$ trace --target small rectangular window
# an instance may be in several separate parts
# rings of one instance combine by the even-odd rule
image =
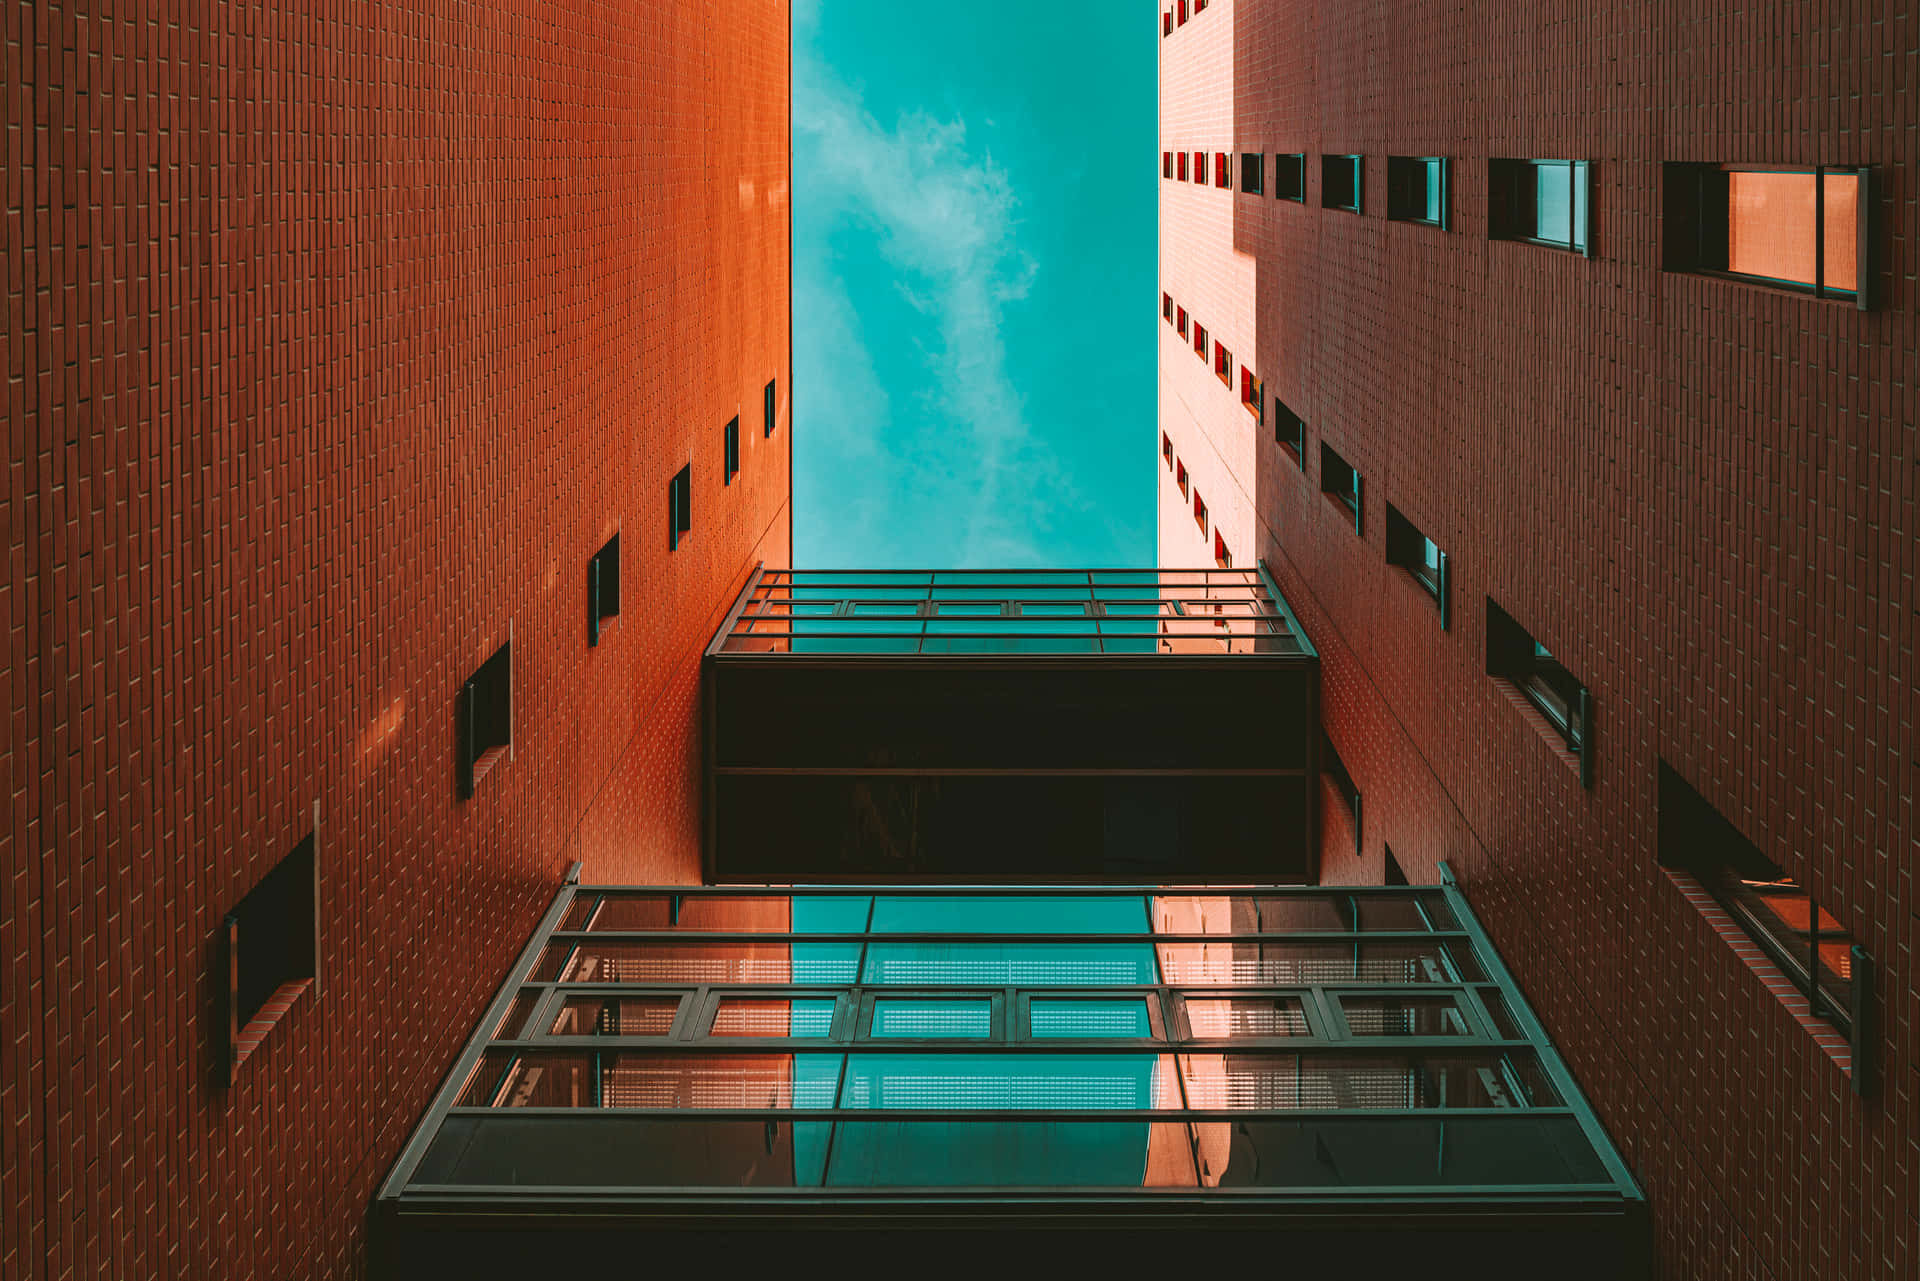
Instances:
[[[1425,535],[1392,504],[1388,503],[1386,509],[1386,555],[1388,562],[1404,569],[1438,603],[1442,629],[1447,630],[1450,565],[1448,555]]]
[[[1163,13],[1163,38],[1170,35],[1173,29],[1174,23],[1172,10],[1168,10]]]
[[[1872,203],[1872,170],[1860,168],[1781,168],[1752,166],[1670,163],[1664,165],[1664,269],[1730,276],[1755,283],[1852,301],[1864,309],[1870,277],[1868,216]]]
[[[1177,176],[1178,180],[1183,182],[1187,180],[1188,176],[1189,157],[1187,152],[1183,150],[1177,153],[1176,160]]]
[[[1233,364],[1231,352],[1215,339],[1214,346],[1214,371],[1224,384],[1231,386],[1231,380]]]
[[[1410,882],[1390,846],[1384,846],[1384,871],[1383,884],[1390,886],[1407,886]]]
[[[1214,559],[1218,568],[1227,569],[1231,568],[1233,563],[1231,554],[1220,533],[1216,528],[1214,536]]]
[[[1487,601],[1486,674],[1508,681],[1539,710],[1568,749],[1579,757],[1583,785],[1591,786],[1592,712],[1589,691],[1551,653],[1489,597]]]
[[[1178,0],[1177,5],[1177,23],[1183,26],[1188,19],[1188,0]]]
[[[1196,16],[1207,7],[1209,0],[1193,0],[1193,10]]]
[[[1193,180],[1196,184],[1204,185],[1208,182],[1207,155],[1204,151],[1194,151],[1193,156]]]
[[[1163,178],[1171,178],[1173,175],[1173,156],[1171,151],[1163,151]]]
[[[1363,209],[1363,161],[1360,155],[1328,155],[1322,157],[1323,187],[1322,207],[1358,212]]]
[[[1589,228],[1591,199],[1591,171],[1587,161],[1494,159],[1489,161],[1489,235],[1490,239],[1519,240],[1592,256]]]
[[[1184,339],[1188,333],[1188,317],[1184,308],[1176,308],[1176,332]]]
[[[1260,195],[1264,192],[1264,153],[1242,153],[1240,160],[1242,193]]]
[[[1251,373],[1243,364],[1241,370],[1241,400],[1244,408],[1255,415],[1257,421],[1265,423],[1265,401],[1262,381]]]
[[[764,436],[771,437],[774,433],[777,421],[777,379],[768,381],[764,390]]]
[[[512,703],[511,694],[512,675],[511,642],[503,643],[462,685],[458,709],[458,789],[461,799],[472,798],[477,784],[511,746]]]
[[[598,646],[602,621],[620,614],[620,579],[619,536],[616,532],[591,559],[588,566],[589,646]]]
[[[1173,447],[1169,435],[1163,431],[1162,438],[1162,447],[1163,459],[1168,468],[1172,469],[1174,457]]]
[[[1356,534],[1362,533],[1362,476],[1337,452],[1323,440],[1320,449],[1321,473],[1321,490],[1351,513]]]
[[[1306,189],[1306,176],[1305,155],[1301,153],[1281,153],[1274,156],[1274,194],[1277,199],[1304,202]]]
[[[1346,809],[1352,823],[1355,857],[1361,856],[1363,849],[1362,818],[1362,795],[1323,727],[1320,737],[1321,771]]]
[[[677,472],[669,483],[669,550],[677,550],[683,538],[691,529],[690,502],[690,480],[691,468],[689,463]]]
[[[232,1083],[241,1065],[296,1000],[318,981],[318,872],[317,831],[309,833],[266,874],[225,917],[225,993],[228,1084]]]
[[[726,424],[723,435],[724,476],[723,483],[730,486],[732,480],[740,469],[740,424],[737,415]]]
[[[1450,163],[1446,158],[1389,156],[1388,161],[1388,218],[1446,228],[1449,224]]]
[[[1194,352],[1204,360],[1208,351],[1208,334],[1205,328],[1196,321],[1193,327]]]
[[[1658,858],[1662,865],[1690,873],[1810,1003],[1814,1016],[1831,1022],[1842,1035],[1851,1037],[1865,1014],[1864,1002],[1870,998],[1870,986],[1855,983],[1856,968],[1864,966],[1865,954],[1842,924],[1777,863],[1764,854],[1663,759],[1658,766]],[[1855,1059],[1856,1081],[1864,1065]]]
[[[1203,535],[1208,531],[1208,509],[1196,487],[1193,492],[1193,513],[1195,521]]]
[[[1174,304],[1169,294],[1163,293],[1163,318],[1171,324],[1174,312]]]
[[[1183,461],[1176,459],[1175,467],[1176,483],[1183,497],[1187,497],[1189,489],[1189,477]]]
[[[1276,397],[1273,403],[1273,413],[1276,443],[1292,453],[1295,463],[1305,470],[1305,454],[1304,449],[1306,430],[1304,420]]]
[[[1215,179],[1216,187],[1224,189],[1232,189],[1230,153],[1218,152],[1214,156]]]

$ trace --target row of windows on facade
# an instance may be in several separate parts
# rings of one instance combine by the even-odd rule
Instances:
[[[1177,27],[1184,26],[1191,15],[1196,17],[1208,7],[1209,0],[1176,0],[1175,6],[1162,12],[1161,22],[1163,38],[1171,35]]]
[[[231,981],[225,1005],[228,1079],[298,996],[318,982],[318,955],[315,919],[317,816],[316,831],[278,865],[226,918],[227,961]],[[456,792],[461,799],[472,798],[479,783],[513,748],[513,658],[510,626],[508,639],[462,683],[456,702]],[[587,566],[587,643],[597,647],[603,624],[620,613],[620,536],[617,532],[591,556]],[[691,466],[688,462],[668,482],[669,550],[676,550],[691,527]],[[723,482],[729,486],[741,468],[740,421],[737,415],[722,428]],[[763,435],[771,438],[776,428],[777,380],[770,380],[764,390]]]
[[[1776,167],[1669,162],[1663,166],[1662,269],[1718,276],[1868,305],[1872,268],[1870,215],[1873,207],[1871,167]],[[1579,160],[1494,158],[1488,162],[1488,238],[1528,242],[1592,256],[1593,165]],[[1451,230],[1452,161],[1445,157],[1388,156],[1386,218]],[[1321,207],[1362,214],[1366,206],[1364,156],[1321,155]],[[1205,185],[1233,189],[1234,153],[1163,151],[1163,178]],[[1304,203],[1307,195],[1307,156],[1295,153],[1272,155],[1274,197]],[[1265,194],[1267,154],[1239,153],[1240,190],[1247,195]]]

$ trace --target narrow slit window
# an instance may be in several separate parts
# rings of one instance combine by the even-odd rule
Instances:
[[[1241,401],[1244,407],[1255,416],[1256,420],[1263,423],[1265,419],[1265,401],[1262,381],[1243,365],[1241,369]]]
[[[1189,156],[1187,152],[1183,150],[1176,155],[1177,179],[1183,182],[1188,179]]]
[[[1208,331],[1196,321],[1193,327],[1193,335],[1194,351],[1202,360],[1206,359],[1208,352]]]
[[[1163,13],[1163,38],[1170,35],[1174,25],[1172,9]]]
[[[1450,163],[1446,158],[1393,156],[1388,158],[1388,219],[1420,223],[1445,229],[1449,224]]]
[[[1567,749],[1579,757],[1583,784],[1590,785],[1590,766],[1592,745],[1591,700],[1587,688],[1543,645],[1489,597],[1487,601],[1487,674],[1507,681],[1538,710]]]
[[[724,475],[723,483],[728,486],[740,469],[740,421],[737,415],[726,424],[723,435]]]
[[[1325,208],[1361,212],[1363,205],[1363,161],[1360,155],[1330,155],[1322,157],[1323,188],[1322,203]]]
[[[1215,186],[1222,189],[1231,189],[1231,162],[1229,153],[1219,152],[1214,155]]]
[[[768,381],[764,390],[764,436],[771,437],[774,433],[777,423],[777,379]]]
[[[1188,316],[1184,308],[1176,307],[1176,332],[1184,339],[1188,333]]]
[[[1163,151],[1163,178],[1170,179],[1173,175],[1173,156],[1171,151]]]
[[[1524,241],[1590,256],[1591,171],[1587,161],[1494,159],[1489,161],[1489,238]]]
[[[1172,444],[1169,434],[1162,432],[1162,454],[1166,466],[1171,469],[1174,462],[1174,453]]]
[[[1363,849],[1362,820],[1362,795],[1330,738],[1322,728],[1320,740],[1321,772],[1346,810],[1352,825],[1355,857],[1361,856]]]
[[[1175,466],[1175,472],[1176,484],[1184,498],[1188,495],[1189,485],[1188,473],[1182,461],[1176,459]]]
[[[1174,308],[1174,304],[1169,294],[1163,293],[1163,317],[1167,322],[1171,323],[1173,319]]]
[[[1214,371],[1224,384],[1231,386],[1233,363],[1231,352],[1215,339],[1214,345]]]
[[[294,1003],[318,981],[318,885],[317,832],[310,832],[256,884],[225,917],[227,1079],[231,1084],[241,1065]]]
[[[1322,492],[1350,512],[1356,534],[1362,533],[1362,476],[1352,465],[1323,440],[1320,450]]]
[[[1216,527],[1214,534],[1214,559],[1217,567],[1223,569],[1231,569],[1233,562],[1232,556],[1222,536]]]
[[[1442,629],[1446,631],[1448,624],[1448,584],[1450,569],[1447,553],[1442,550],[1390,502],[1386,510],[1386,553],[1388,562],[1405,570],[1423,590],[1433,597],[1439,607]]]
[[[1207,159],[1207,154],[1203,151],[1194,151],[1193,156],[1193,182],[1199,185],[1204,185],[1208,182]]]
[[[458,755],[459,795],[464,799],[473,797],[476,785],[511,748],[512,702],[511,698],[512,672],[511,642],[503,643],[461,687],[458,712],[459,751]]]
[[[690,501],[690,485],[691,467],[690,463],[681,468],[669,483],[668,505],[669,509],[669,550],[678,550],[682,540],[691,530]]]
[[[1274,156],[1274,196],[1278,199],[1304,203],[1306,191],[1306,166],[1304,153],[1281,153]]]
[[[588,566],[589,646],[597,646],[604,620],[618,616],[620,609],[620,577],[619,536],[616,532],[591,558]]]
[[[1208,529],[1208,509],[1197,488],[1193,492],[1193,514],[1196,523],[1204,536]]]
[[[1863,168],[1786,168],[1669,163],[1664,166],[1664,265],[1667,270],[1726,276],[1768,286],[1851,301],[1864,309],[1870,276],[1868,218],[1871,206],[1872,170]]]

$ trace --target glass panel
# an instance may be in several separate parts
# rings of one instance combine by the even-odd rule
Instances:
[[[1218,943],[1163,943],[1155,945],[1167,983],[1269,986],[1357,981],[1395,984],[1456,981],[1447,972],[1444,949],[1436,943],[1339,944],[1222,942]]]
[[[596,931],[682,930],[744,932],[786,932],[789,928],[789,899],[785,896],[678,896],[677,910],[673,895],[606,895],[589,924],[574,927]]]
[[[836,1001],[832,998],[799,998],[724,997],[719,1002],[709,1034],[715,1037],[791,1037],[824,1038],[830,1035]]]
[[[1544,1106],[1558,1101],[1541,1073],[1514,1073],[1500,1057],[1417,1058],[1398,1055],[1373,1056],[1184,1054],[1179,1056],[1188,1106],[1196,1110],[1367,1109],[1478,1108]]]
[[[1230,998],[1186,997],[1184,1002],[1191,1034],[1200,1039],[1259,1038],[1305,1036],[1311,1032],[1300,998],[1291,996],[1250,996]]]
[[[1123,1053],[1021,1054],[987,1052],[926,1054],[858,1053],[849,1056],[840,1106],[845,1108],[947,1110],[1003,1109],[1008,1110],[1041,1109],[1076,1110],[1179,1108],[1181,1103],[1171,1055]]]
[[[1148,933],[1145,900],[1140,896],[1047,895],[1015,896],[961,895],[881,896],[874,903],[872,932],[876,934],[923,933],[1080,934]]]
[[[1204,1186],[1237,1187],[1470,1187],[1609,1183],[1607,1172],[1573,1117],[1448,1117],[1430,1118],[1322,1118],[1292,1122],[1259,1120],[1195,1125]]]
[[[1856,292],[1859,284],[1858,209],[1860,178],[1854,174],[1829,173],[1824,175],[1824,285],[1830,289],[1846,292]]]
[[[448,1117],[415,1176],[420,1183],[478,1186],[582,1186],[639,1188],[762,1187],[819,1186],[823,1176],[830,1121],[680,1119],[602,1113],[579,1116],[529,1116],[504,1113]]]
[[[927,1000],[879,999],[874,1004],[870,1036],[884,1038],[931,1038],[986,1039],[992,1036],[992,1002],[985,998],[973,999]]]
[[[754,1109],[821,1108],[832,1106],[840,1055],[741,1055],[633,1053],[601,1053],[601,1106],[636,1108]],[[586,1070],[585,1057],[543,1063],[530,1058],[522,1064],[524,1070],[547,1065],[557,1074]],[[592,1106],[589,1102],[543,1106]]]
[[[1480,994],[1497,1034],[1501,1039],[1514,1040],[1526,1039],[1503,996],[1489,990],[1483,990]]]
[[[524,991],[517,994],[492,1034],[495,1039],[516,1039],[540,997],[538,991]]]
[[[864,983],[899,985],[1026,986],[1072,987],[1149,985],[1157,981],[1152,945],[1119,943],[874,943],[868,945]]]
[[[580,946],[559,977],[563,983],[779,983],[846,984],[853,983],[860,944],[769,944],[587,943]]]
[[[1728,173],[1728,271],[1807,286],[1815,283],[1817,175],[1809,172],[1733,172]]]
[[[1415,899],[1408,897],[1390,897],[1356,896],[1355,901],[1361,929],[1365,931],[1426,931],[1429,927]]]
[[[1425,174],[1425,193],[1424,216],[1429,221],[1438,223],[1442,216],[1442,161],[1436,159],[1424,162]]]
[[[1196,1187],[1187,1125],[1178,1123],[1003,1121],[990,1122],[844,1121],[838,1124],[826,1183],[835,1187],[989,1187],[993,1188]]]
[[[1573,232],[1573,192],[1572,171],[1568,164],[1555,162],[1536,162],[1534,166],[1536,205],[1536,237],[1564,244],[1571,243]]]
[[[1451,996],[1341,996],[1339,1001],[1350,1032],[1355,1036],[1466,1036],[1471,1031],[1462,1011]]]
[[[1035,1038],[1146,1038],[1154,1035],[1146,999],[1135,998],[1116,1000],[1063,1000],[1035,998],[1029,1002],[1030,1035]]]
[[[609,997],[570,998],[565,1002],[550,1029],[552,1035],[571,1036],[607,1035],[632,1036],[665,1036],[669,1034],[680,1003],[680,997]]]

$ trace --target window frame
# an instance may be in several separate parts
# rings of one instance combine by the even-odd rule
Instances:
[[[1208,358],[1209,350],[1209,335],[1205,327],[1196,320],[1193,324],[1193,342],[1195,354],[1204,361]]]
[[[1389,220],[1451,230],[1451,158],[1440,156],[1388,156],[1387,161],[1387,216]],[[1417,169],[1420,174],[1422,185],[1418,214],[1408,212],[1410,175]],[[1426,217],[1426,191],[1436,183],[1438,187],[1439,218]]]
[[[464,681],[457,701],[457,789],[460,800],[472,799],[479,781],[485,777],[502,754],[511,754],[513,721],[511,629],[507,639]]]
[[[1667,162],[1662,165],[1663,270],[1726,280],[1833,302],[1849,303],[1861,311],[1872,309],[1871,286],[1877,267],[1871,239],[1876,186],[1875,165],[1822,165],[1808,166],[1702,162]],[[1731,219],[1730,196],[1724,191],[1709,193],[1708,185],[1716,182],[1724,189],[1726,176],[1736,173],[1778,173],[1812,175],[1816,182],[1814,238],[1816,280],[1811,283],[1734,271],[1725,266]],[[1855,177],[1858,183],[1854,220],[1856,274],[1853,289],[1834,286],[1825,280],[1826,218],[1825,180],[1829,174]]]
[[[1356,535],[1363,537],[1364,478],[1361,472],[1327,442],[1323,438],[1320,449],[1321,492],[1351,514]],[[1336,483],[1343,478],[1347,483]]]
[[[1176,305],[1177,316],[1176,329],[1177,334],[1183,339],[1187,339],[1189,332],[1189,321],[1188,314],[1184,308]]]
[[[1188,181],[1189,153],[1183,149],[1175,152],[1176,158],[1177,181],[1184,182]]]
[[[1276,396],[1273,400],[1274,414],[1275,444],[1284,450],[1291,453],[1297,466],[1304,473],[1307,467],[1305,449],[1307,433],[1305,420]],[[1295,429],[1291,440],[1287,439],[1286,429],[1290,425]]]
[[[1307,183],[1307,167],[1305,163],[1308,153],[1274,153],[1274,198],[1301,204],[1306,203]],[[1283,172],[1289,172],[1297,181],[1295,190],[1289,193],[1282,179]]]
[[[1336,794],[1348,810],[1354,828],[1354,854],[1356,858],[1363,857],[1363,801],[1362,794],[1323,725],[1320,731],[1320,752],[1319,769],[1321,774],[1327,777]]]
[[[598,646],[604,620],[618,616],[620,609],[620,586],[619,535],[618,531],[589,559],[588,575],[589,647]]]
[[[1442,631],[1449,630],[1450,560],[1447,552],[1410,521],[1390,500],[1386,505],[1386,558],[1389,564],[1400,567],[1437,603]],[[1433,552],[1433,561],[1429,563],[1428,548]]]
[[[1203,150],[1193,152],[1193,181],[1195,185],[1207,186],[1209,180],[1208,171],[1207,152]]]
[[[1536,245],[1594,258],[1594,186],[1592,161],[1552,158],[1490,158],[1488,173],[1488,238]],[[1569,169],[1569,239],[1564,241],[1539,235],[1538,198],[1538,173],[1543,169],[1563,166]]]
[[[1184,462],[1176,456],[1175,463],[1175,473],[1176,485],[1185,501],[1189,497],[1190,487],[1190,475],[1185,467]]]
[[[1359,214],[1364,214],[1364,155],[1356,153],[1327,153],[1322,155],[1322,208]],[[1337,203],[1331,198],[1335,189],[1331,179],[1335,165],[1345,165],[1351,167],[1353,204]]]
[[[1216,337],[1213,341],[1213,366],[1215,375],[1228,387],[1232,386],[1233,357],[1231,352]]]
[[[1171,179],[1173,175],[1174,162],[1173,161],[1173,152],[1170,150],[1163,150],[1163,179]]]
[[[1208,515],[1208,509],[1198,489],[1194,486],[1192,492],[1192,507],[1194,519],[1204,537],[1209,532]]]
[[[1264,385],[1261,379],[1245,366],[1243,361],[1240,368],[1241,378],[1240,396],[1242,407],[1254,415],[1258,424],[1265,425],[1265,406]]]
[[[764,390],[764,438],[770,438],[775,432],[777,426],[778,408],[777,377],[768,381]]]
[[[736,414],[723,428],[723,485],[730,488],[733,478],[741,471],[740,458],[740,418]]]
[[[1264,153],[1260,152],[1244,153],[1240,154],[1240,193],[1259,196],[1264,194]]]
[[[1591,787],[1593,740],[1591,691],[1524,626],[1489,596],[1487,600],[1486,673],[1507,682],[1541,714],[1570,752],[1577,757],[1583,787]]]
[[[1169,434],[1163,430],[1162,435],[1162,454],[1165,465],[1171,472],[1174,462],[1175,453]]]
[[[236,1082],[240,1068],[302,995],[318,995],[320,984],[320,905],[319,804],[314,802],[312,827],[223,917],[222,935],[225,982],[222,986],[226,1033],[225,1082],[229,1087]],[[264,948],[250,948],[250,923],[268,938]],[[266,959],[248,961],[264,951]]]
[[[1231,152],[1220,151],[1215,153],[1213,158],[1214,174],[1214,187],[1231,190],[1233,186]]]
[[[1175,304],[1169,294],[1163,291],[1163,319],[1170,324],[1172,323]]]
[[[691,531],[691,463],[687,462],[669,481],[668,509],[669,521],[669,551],[678,551],[684,537]]]

